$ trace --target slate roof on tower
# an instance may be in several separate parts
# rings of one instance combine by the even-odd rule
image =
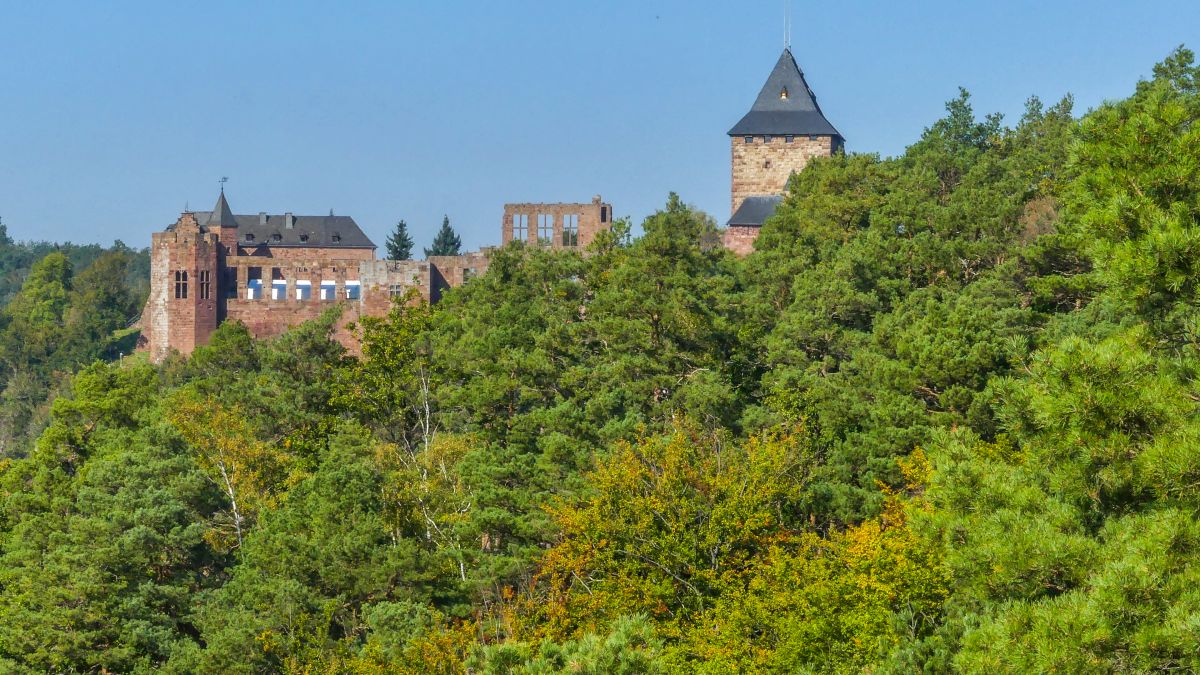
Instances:
[[[823,115],[809,86],[789,49],[785,49],[763,87],[750,111],[727,133],[731,136],[760,135],[819,135],[832,136],[842,139],[841,135]]]
[[[726,227],[738,226],[749,227],[761,227],[775,212],[783,200],[783,196],[749,196],[744,199],[736,211],[726,223]]]
[[[235,218],[229,206],[222,189],[220,195],[209,220],[207,224],[213,227],[238,227]]]

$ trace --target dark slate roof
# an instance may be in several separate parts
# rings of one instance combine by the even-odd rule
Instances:
[[[345,216],[294,216],[294,227],[289,229],[285,225],[285,215],[267,215],[266,225],[261,225],[259,215],[235,215],[238,232],[238,244],[243,245],[255,245],[345,248],[376,248],[375,244],[363,233],[352,217]],[[202,227],[210,226],[212,213],[196,212],[196,218]],[[279,242],[272,239],[275,234],[281,235]],[[246,239],[247,234],[254,236],[252,241]],[[307,235],[307,241],[301,240],[303,235]],[[339,241],[334,241],[335,236],[340,237]]]
[[[222,189],[218,200],[211,215],[212,216],[208,224],[213,227],[237,227],[235,220]]]
[[[214,210],[210,212],[195,212],[194,216],[202,228],[236,227],[238,231],[237,241],[240,245],[249,246],[255,245],[339,248],[376,248],[375,244],[363,233],[352,217],[344,216],[293,216],[293,228],[286,227],[287,215],[233,215],[222,192]],[[247,234],[254,238],[247,240]],[[275,240],[277,234],[280,240]]]
[[[731,136],[748,135],[825,135],[842,138],[839,132],[826,120],[817,103],[815,97],[789,49],[785,49],[763,87],[750,111],[727,133]],[[782,97],[783,89],[787,89],[787,99]]]
[[[779,196],[752,196],[744,199],[739,207],[726,224],[726,227],[733,226],[746,226],[761,227],[769,217],[773,215],[783,198]]]

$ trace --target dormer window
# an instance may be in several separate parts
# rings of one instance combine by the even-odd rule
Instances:
[[[307,242],[309,237],[308,234],[301,234],[299,238],[301,242]]]
[[[785,87],[783,87],[780,93],[780,99],[783,100],[787,100],[789,97],[788,89]]]
[[[244,241],[249,242],[254,242],[255,240],[255,236],[251,233],[246,233],[244,236]]]
[[[331,238],[333,243],[338,243],[341,241],[341,237],[339,233],[334,233]]]
[[[272,242],[276,242],[277,243],[282,241],[282,236],[278,233],[274,233],[272,236]]]

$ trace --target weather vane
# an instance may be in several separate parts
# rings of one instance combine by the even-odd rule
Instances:
[[[224,184],[229,180],[227,176],[224,176],[219,179],[222,194],[224,189]]]

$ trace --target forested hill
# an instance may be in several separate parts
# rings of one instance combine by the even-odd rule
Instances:
[[[749,257],[739,260],[717,247],[713,221],[672,195],[631,243],[622,224],[584,256],[511,246],[497,252],[487,273],[429,306],[397,307],[387,319],[363,319],[364,357],[354,360],[329,338],[335,316],[258,343],[239,324],[222,325],[208,346],[155,368],[138,359],[90,365],[75,375],[30,455],[0,463],[0,670],[19,672],[651,673],[656,672],[1134,672],[1200,669],[1200,469],[1197,371],[1200,367],[1200,70],[1181,47],[1128,97],[1076,117],[1067,98],[1049,107],[1031,99],[1020,121],[976,116],[965,92],[898,158],[852,155],[816,160],[798,176]]]
[[[0,225],[0,458],[25,455],[48,421],[50,400],[68,386],[71,373],[97,359],[113,360],[133,351],[137,335],[130,325],[139,314],[149,290],[149,249],[133,250],[118,240],[110,248],[97,245],[57,244],[40,241],[13,242],[4,225]]]

